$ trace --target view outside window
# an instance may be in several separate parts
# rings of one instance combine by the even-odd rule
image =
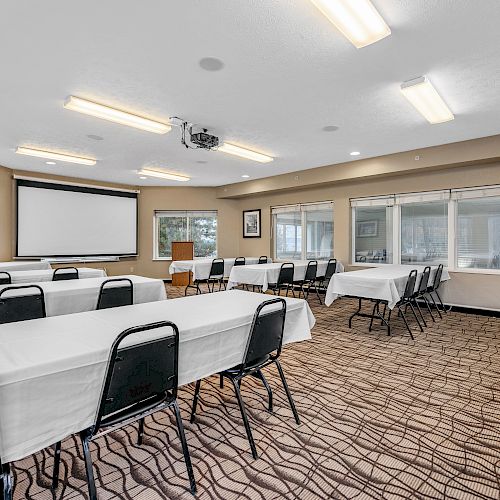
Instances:
[[[307,230],[306,241],[306,259],[314,259],[316,260],[333,258],[333,211],[331,209],[327,210],[305,211],[305,221]]]
[[[216,257],[217,253],[217,212],[158,212],[155,217],[157,236],[156,258],[171,258],[172,241],[194,241],[194,257]]]
[[[280,213],[274,215],[275,231],[275,257],[280,260],[301,259],[302,245],[302,224],[300,211],[292,211],[288,212]]]
[[[487,197],[480,199],[459,200],[457,210],[457,267],[462,268],[500,269],[500,197]]]
[[[393,263],[392,229],[393,207],[384,206],[376,206],[358,207],[354,208],[355,242],[355,262],[366,263]]]
[[[401,204],[401,264],[416,264],[429,265],[448,264],[448,201],[444,201]]]

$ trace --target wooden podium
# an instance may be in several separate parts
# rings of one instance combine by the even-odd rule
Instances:
[[[172,261],[183,260],[194,260],[194,242],[172,242]],[[191,272],[186,272],[184,273],[176,273],[172,275],[172,286],[186,286],[190,283],[192,274]]]

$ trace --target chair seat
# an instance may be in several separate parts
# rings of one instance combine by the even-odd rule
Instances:
[[[267,355],[266,355],[252,362],[251,364],[246,366],[245,372],[251,371],[258,367],[263,365],[269,361],[271,356]],[[230,375],[236,375],[236,374],[241,372],[242,364],[241,364],[229,369],[222,372],[220,373],[226,373]]]

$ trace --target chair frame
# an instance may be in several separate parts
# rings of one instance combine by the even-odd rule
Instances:
[[[272,364],[276,365],[293,414],[297,425],[300,425],[300,419],[287,383],[284,372],[278,359],[281,353],[286,313],[286,301],[282,298],[276,298],[265,301],[258,306],[254,315],[245,351],[244,360],[242,364],[233,368],[223,371],[219,373],[222,388],[224,377],[229,379],[233,386],[236,396],[253,457],[254,459],[258,458],[257,451],[245,407],[242,397],[240,388],[242,380],[248,376],[253,376],[261,380],[268,393],[268,408],[271,413],[273,410],[273,402],[271,389],[261,370],[266,367]],[[264,308],[275,304],[281,304],[281,308],[267,313],[266,315],[278,314],[282,316],[281,327],[281,333],[279,341],[279,345],[276,351],[270,352],[261,362],[256,362],[248,359],[253,337],[261,317],[261,312]],[[197,380],[196,384],[192,407],[191,417],[190,422],[194,422],[196,410],[198,404],[201,385],[201,380]]]
[[[450,309],[448,306],[448,308],[444,305],[438,290],[441,285],[442,281],[441,281],[443,269],[444,268],[443,264],[439,264],[435,272],[432,283],[428,287],[426,293],[431,299],[441,319],[443,318],[441,311],[448,313]],[[434,298],[433,293],[435,294],[439,302],[441,309],[439,307]]]
[[[225,291],[227,289],[226,285],[224,281],[224,267],[225,263],[223,258],[216,258],[212,260],[210,271],[207,279],[196,279],[194,283],[190,283],[186,286],[185,290],[184,295],[187,296],[187,292],[190,287],[196,289],[196,295],[203,293],[200,287],[200,283],[206,283],[208,288],[208,293],[213,293],[215,290],[215,286],[218,282],[219,284],[218,292],[223,287]],[[214,268],[213,270],[214,264],[218,264],[222,263],[223,268],[222,275],[217,274],[213,274]],[[210,289],[210,285],[212,282],[212,289]]]
[[[0,291],[0,303],[4,300],[10,300],[23,299],[27,297],[39,297],[41,304],[41,309],[42,315],[34,318],[29,318],[17,320],[12,322],[29,320],[30,319],[37,319],[46,317],[45,295],[43,289],[39,285],[33,284],[27,285],[14,285],[8,286],[4,288]],[[20,290],[22,289],[34,289],[38,290],[39,294],[33,294],[2,298],[2,295],[6,292],[14,290]],[[0,320],[0,324],[4,324],[1,322]]]
[[[141,445],[144,431],[144,418],[156,412],[168,408],[172,408],[174,413],[190,484],[190,491],[195,495],[196,487],[191,461],[179,408],[177,401],[179,332],[177,326],[168,320],[130,328],[120,333],[113,343],[111,349],[103,385],[96,415],[95,423],[90,427],[81,431],[80,436],[84,457],[90,500],[97,500],[97,491],[89,445],[94,440],[132,423],[139,422],[138,445]],[[120,361],[119,350],[121,342],[130,335],[141,332],[166,327],[172,328],[172,334],[149,342],[153,342],[172,337],[174,342],[169,346],[174,348],[174,375],[168,380],[172,380],[172,389],[165,391],[164,397],[160,400],[145,404],[152,396],[138,402],[127,408],[123,408],[110,415],[116,415],[108,425],[106,419],[105,408],[116,362]],[[56,446],[53,480],[53,489],[57,489],[61,445],[60,441]]]
[[[274,295],[280,295],[281,290],[286,290],[286,297],[291,289],[293,298],[295,298],[293,277],[295,272],[295,268],[294,263],[290,262],[286,262],[281,265],[277,281],[276,283],[271,284],[267,285],[269,290],[273,291]],[[283,275],[287,269],[292,269],[292,277],[289,282],[287,278],[283,278]]]
[[[128,278],[111,278],[113,279],[108,279],[104,281],[101,285],[98,298],[96,310],[100,310],[102,305],[103,295],[106,291],[115,288],[114,286],[110,288],[105,286],[109,283],[115,282],[128,282],[128,285],[120,287],[116,287],[116,288],[120,289],[125,288],[130,289],[131,299],[131,304],[125,304],[118,306],[110,306],[113,307],[120,307],[124,305],[133,305],[134,301],[133,282]]]
[[[257,264],[267,264],[268,262],[268,257],[266,256],[260,256]]]
[[[319,290],[326,290],[328,286],[330,280],[332,276],[336,273],[338,264],[336,258],[330,258],[327,265],[324,276],[317,277],[318,285]],[[333,272],[332,270],[333,267]]]
[[[318,277],[317,279],[318,260],[310,260],[307,265],[304,277],[304,279],[296,281],[293,283],[300,286],[299,295],[299,299],[301,292],[306,301],[308,300],[309,294],[312,288],[314,288],[315,293],[321,305],[323,303],[321,299],[317,285]],[[315,268],[314,273],[311,269]]]
[[[0,271],[0,285],[8,285],[12,284],[12,278],[10,274],[6,271]],[[2,275],[6,275],[8,277],[2,277]]]
[[[244,257],[237,257],[234,262],[234,266],[242,266],[246,265],[246,258]]]
[[[77,268],[72,266],[70,267],[64,267],[55,269],[53,273],[52,281],[62,281],[66,280],[79,279],[79,272]],[[75,271],[71,273],[70,272],[60,273],[58,271],[69,270],[71,269]],[[66,275],[71,277],[62,277]],[[75,275],[76,273],[76,278],[74,277]]]
[[[420,300],[424,302],[430,315],[433,322],[435,322],[435,319],[432,313],[429,302],[425,295],[426,295],[429,286],[429,282],[431,271],[431,266],[426,266],[422,274],[421,274],[418,288],[415,292],[413,297],[413,301],[419,313],[421,319],[424,326],[427,327],[427,323],[422,312],[422,310],[418,301]],[[408,306],[407,304],[406,310]]]

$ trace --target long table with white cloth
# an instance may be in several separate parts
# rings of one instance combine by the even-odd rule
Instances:
[[[51,266],[49,262],[45,261],[22,261],[18,261],[0,262],[0,272],[7,272],[27,270],[50,270]]]
[[[236,266],[232,268],[229,278],[227,288],[230,289],[240,284],[260,286],[264,292],[268,289],[269,284],[277,282],[280,270],[283,263],[276,263],[256,265]],[[304,279],[307,266],[309,261],[295,260],[290,260],[294,265],[294,281],[298,281]],[[317,275],[321,276],[325,274],[328,261],[318,261]],[[337,266],[336,273],[342,273],[344,269],[343,264],[337,260]]]
[[[54,269],[46,269],[42,270],[25,270],[9,272],[13,284],[20,283],[33,283],[45,281],[52,281],[53,277]],[[106,277],[106,273],[104,269],[84,268],[78,268],[79,278],[81,279],[102,277]],[[63,270],[59,273],[70,272],[70,271]]]
[[[5,463],[21,459],[93,424],[111,345],[120,333],[130,327],[165,320],[173,321],[179,327],[179,385],[183,385],[232,367],[242,362],[254,314],[258,305],[270,298],[263,295],[235,290],[176,299],[0,325],[0,460]],[[283,343],[287,344],[310,339],[315,320],[306,300],[286,298],[287,309]],[[137,333],[133,340],[139,342],[150,339],[153,331]]]
[[[167,298],[165,287],[162,280],[132,275],[119,276],[81,279],[40,282],[34,284],[40,286],[43,290],[47,317],[95,310],[97,305],[101,284],[108,279],[115,279],[126,278],[132,280],[133,290],[133,303],[137,304],[163,300]],[[17,295],[28,295],[37,291],[33,289],[32,291],[24,289],[19,291],[13,290],[5,293],[2,298],[11,297]],[[125,286],[127,282],[110,282],[106,287]],[[0,285],[0,292],[5,288],[11,285]]]
[[[214,258],[204,259],[200,259],[177,261],[173,261],[169,268],[170,275],[180,273],[191,272],[193,281],[196,280],[204,280],[208,279],[212,262]],[[224,275],[225,277],[229,276],[231,271],[234,266],[235,258],[224,258]],[[245,265],[250,265],[257,264],[259,260],[259,257],[245,257]],[[268,258],[268,263],[272,260]]]
[[[404,265],[397,265],[387,264],[379,267],[347,272],[340,274],[334,275],[331,279],[328,286],[325,299],[325,305],[330,306],[340,295],[346,295],[355,297],[387,301],[389,309],[393,309],[402,296],[404,292],[409,274],[413,269],[417,270],[417,276],[416,287],[418,287],[420,277],[426,266]],[[450,279],[448,271],[445,267],[442,274],[441,281],[446,281]],[[432,266],[429,283],[433,282],[437,266]]]

